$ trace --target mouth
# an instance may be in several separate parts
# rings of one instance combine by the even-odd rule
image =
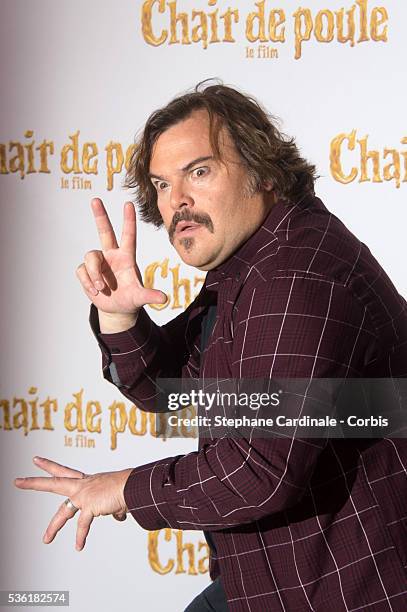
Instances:
[[[202,227],[201,224],[196,223],[189,221],[181,221],[177,224],[175,233],[178,237],[181,236],[192,233]]]

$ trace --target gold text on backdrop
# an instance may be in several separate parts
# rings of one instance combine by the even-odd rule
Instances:
[[[221,9],[217,0],[207,0],[208,11],[192,9],[185,2],[188,12],[180,10],[182,2],[159,0],[147,0],[142,4],[141,17],[141,30],[145,42],[155,47],[165,44],[172,45],[176,44],[189,45],[199,42],[205,50],[214,43],[237,43],[239,36],[239,27],[244,21],[245,39],[251,43],[286,43],[286,17],[285,9],[271,6],[270,2],[263,0],[254,3],[255,9],[242,16],[239,8]],[[341,8],[335,11],[325,7],[316,12],[301,6],[292,14],[295,43],[295,59],[300,59],[302,55],[302,45],[313,37],[317,43],[330,43],[334,41],[341,43],[349,43],[352,48],[357,43],[369,42],[388,42],[388,12],[384,6],[370,8],[367,0],[356,0],[349,9]]]
[[[184,543],[185,534],[180,530],[171,530],[169,527],[161,530],[151,531],[148,535],[148,558],[151,568],[160,575],[164,575],[169,573],[195,575],[208,573],[209,569],[208,563],[209,559],[209,548],[205,541],[199,541],[195,543],[188,542]],[[173,540],[173,536],[175,536],[176,549],[175,547],[176,559],[170,556],[172,552],[168,552],[169,547],[164,544]],[[188,567],[185,570],[184,561],[185,553],[187,558]],[[198,555],[202,550],[205,554],[198,559]],[[164,542],[162,540],[161,535],[164,535]],[[162,559],[167,558],[166,562]]]
[[[348,184],[358,179],[359,183],[369,182],[378,183],[385,181],[394,181],[395,188],[400,188],[402,182],[407,183],[407,151],[400,151],[394,148],[384,147],[382,152],[368,148],[368,134],[362,138],[357,138],[357,133],[355,129],[348,133],[340,133],[331,140],[330,147],[330,169],[332,177],[337,181],[343,184]],[[407,137],[403,137],[400,141],[402,145],[407,145]],[[349,150],[356,153],[349,154]],[[357,163],[358,165],[351,165]]]

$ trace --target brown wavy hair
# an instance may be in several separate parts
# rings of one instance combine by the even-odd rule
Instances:
[[[163,221],[157,205],[157,194],[149,176],[151,155],[154,144],[160,135],[170,127],[187,118],[193,111],[205,109],[208,113],[210,124],[210,141],[214,157],[220,160],[219,135],[221,127],[226,127],[247,170],[250,188],[254,191],[261,190],[266,183],[271,183],[279,197],[290,202],[300,202],[306,195],[314,193],[314,182],[317,177],[315,166],[307,162],[300,154],[294,138],[289,138],[279,131],[275,125],[277,121],[253,98],[223,84],[210,84],[212,80],[199,83],[194,90],[174,99],[166,106],[152,113],[147,121],[130,160],[124,184],[125,188],[135,189],[135,198],[142,220],[158,227],[162,226]]]

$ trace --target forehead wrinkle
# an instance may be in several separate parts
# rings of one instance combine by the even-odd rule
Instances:
[[[196,158],[188,163],[177,172],[181,172],[186,173],[189,171],[195,166],[198,164],[202,163],[209,160],[214,160],[214,156],[212,155],[210,156],[203,156]],[[149,175],[150,178],[154,178],[162,180],[166,180],[161,176],[150,172]]]
[[[157,150],[157,145],[161,144],[165,151],[168,147],[166,141],[166,137],[174,138],[175,135],[167,133],[180,128],[184,127],[185,133],[170,143],[170,147],[182,145],[186,137],[186,146],[198,146],[199,140],[203,148],[209,149],[208,154],[201,157],[196,158],[181,168],[176,170],[176,172],[187,172],[194,164],[209,158],[221,165],[225,166],[228,175],[229,172],[228,164],[241,165],[242,159],[228,130],[225,125],[220,125],[217,131],[216,138],[218,142],[219,149],[218,154],[213,150],[210,135],[210,122],[208,114],[204,111],[196,111],[184,120],[171,126],[157,137],[152,147],[150,159],[150,167]],[[192,121],[194,124],[193,129],[196,134],[195,138],[191,139],[191,132],[184,125]],[[162,180],[168,180],[163,176],[150,172],[148,177]],[[201,126],[196,127],[196,120],[204,112],[204,120],[199,122]],[[167,159],[172,156],[167,154]]]

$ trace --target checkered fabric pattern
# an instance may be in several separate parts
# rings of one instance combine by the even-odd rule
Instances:
[[[169,457],[133,469],[125,486],[125,500],[134,518],[148,531],[166,527],[210,531],[217,550],[209,562],[212,579],[221,574],[231,612],[283,611],[354,612],[400,612],[407,609],[407,439],[335,439],[327,440],[288,438],[257,439],[250,437],[201,440],[197,452]],[[243,378],[407,377],[407,305],[371,253],[317,197],[309,196],[298,205],[278,200],[259,229],[229,259],[208,273],[201,292],[188,309],[164,326],[156,326],[143,308],[134,328],[119,334],[98,334],[96,310],[92,307],[91,322],[102,351],[104,377],[117,385],[123,394],[145,410],[156,410],[156,377]],[[200,333],[202,317],[210,303],[217,302],[217,317],[204,353],[200,354]]]

